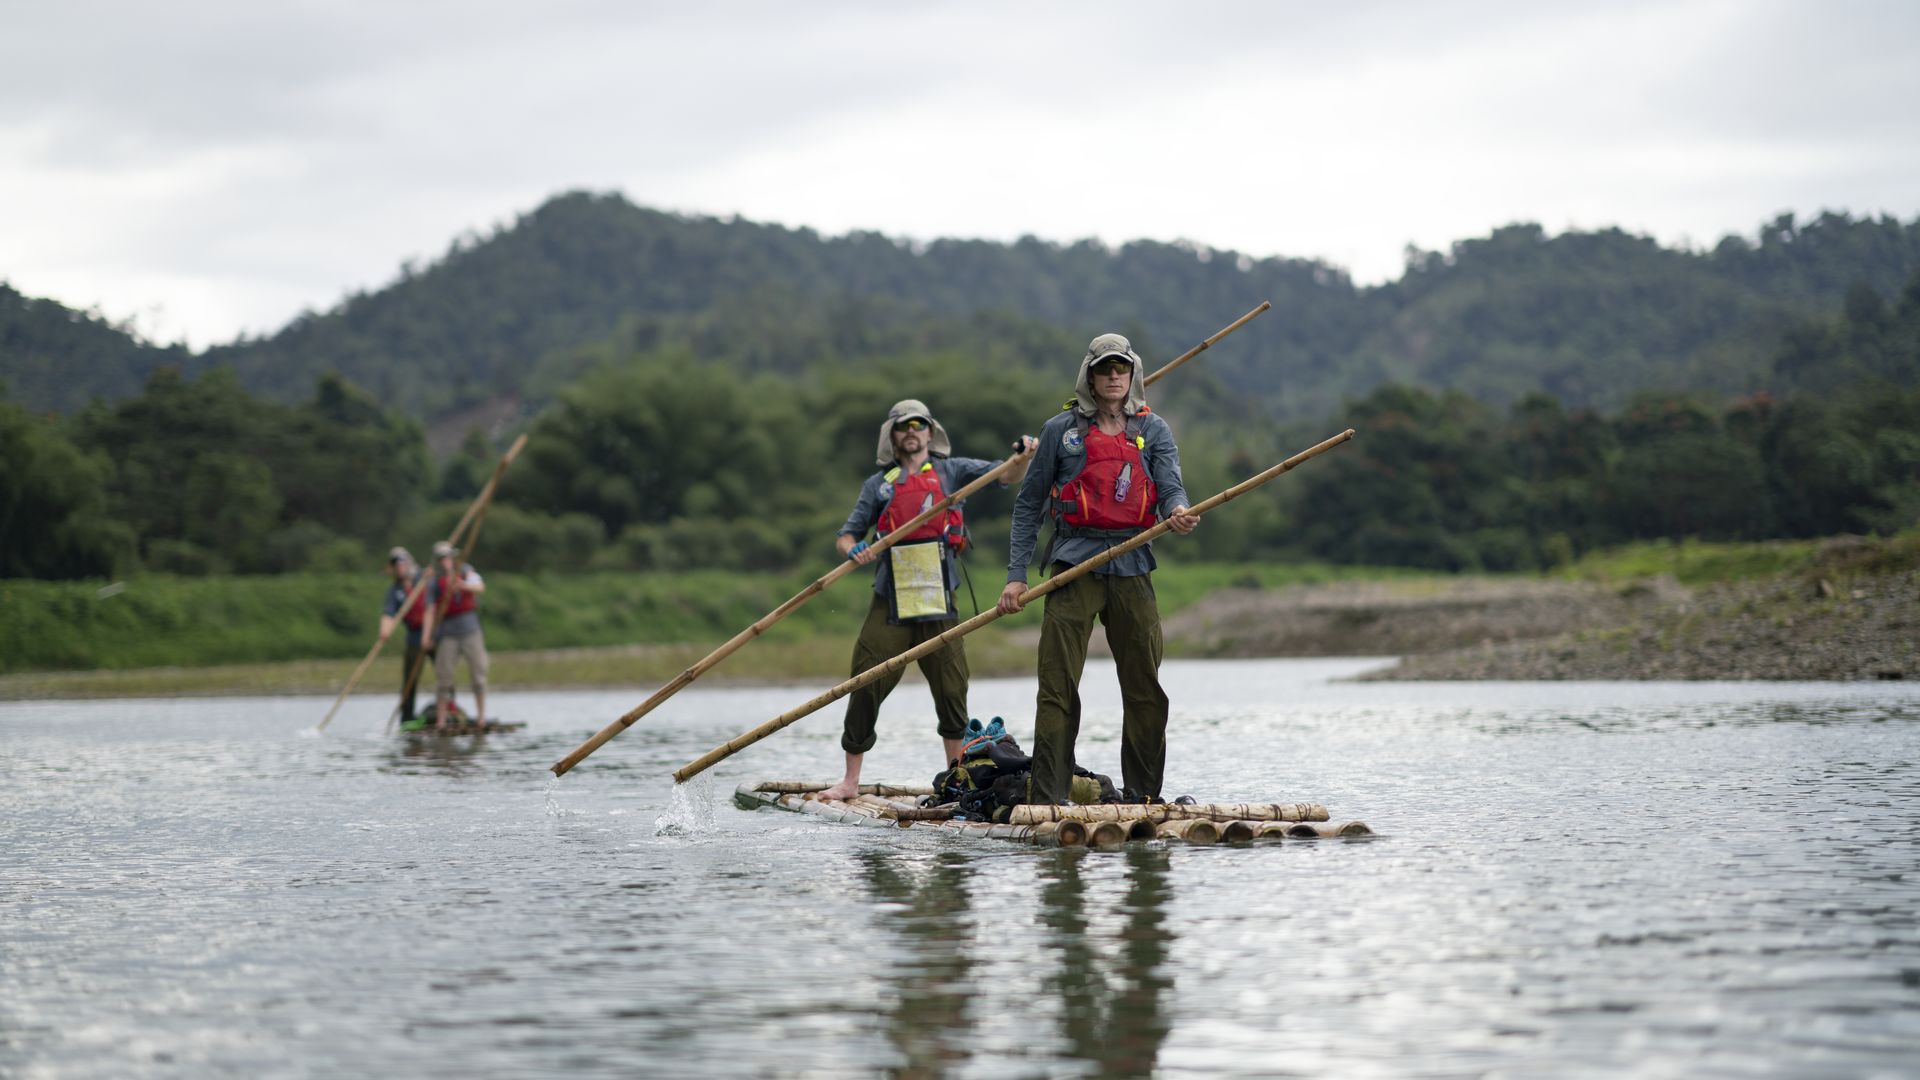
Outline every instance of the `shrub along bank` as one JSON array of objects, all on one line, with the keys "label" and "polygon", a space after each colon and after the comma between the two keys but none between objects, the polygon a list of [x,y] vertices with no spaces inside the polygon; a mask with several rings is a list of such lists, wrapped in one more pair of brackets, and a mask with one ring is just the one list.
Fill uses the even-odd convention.
[{"label": "shrub along bank", "polygon": [[[120,583],[0,580],[0,672],[181,667],[357,657],[374,643],[384,588],[383,578],[361,572],[224,577],[140,576]],[[725,641],[804,588],[818,575],[692,571],[680,573],[489,574],[482,610],[489,646],[493,651]],[[1163,612],[1172,613],[1227,585],[1268,587],[1411,573],[1309,564],[1196,563],[1166,566],[1154,576]],[[868,608],[866,571],[858,571],[805,604],[766,633],[770,641],[799,641],[826,635],[853,637]],[[996,600],[1003,576],[997,567],[973,566],[973,596],[963,586],[958,599],[963,617]]]}]

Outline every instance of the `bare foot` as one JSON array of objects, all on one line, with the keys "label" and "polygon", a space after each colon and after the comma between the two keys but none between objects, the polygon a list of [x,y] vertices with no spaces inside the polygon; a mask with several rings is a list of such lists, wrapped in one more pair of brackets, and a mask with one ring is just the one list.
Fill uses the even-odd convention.
[{"label": "bare foot", "polygon": [[846,801],[858,794],[858,785],[844,780],[833,786],[814,793],[812,797],[817,800],[827,800]]}]

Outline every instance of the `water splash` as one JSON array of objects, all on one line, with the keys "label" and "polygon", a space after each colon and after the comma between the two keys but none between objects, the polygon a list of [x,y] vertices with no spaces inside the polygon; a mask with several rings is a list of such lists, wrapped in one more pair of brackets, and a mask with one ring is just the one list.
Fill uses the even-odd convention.
[{"label": "water splash", "polygon": [[556,798],[555,794],[560,777],[556,775],[550,777],[544,791],[544,801],[546,813],[550,816],[561,817],[580,815],[583,811],[561,807]]},{"label": "water splash", "polygon": [[675,783],[670,791],[667,811],[655,821],[655,836],[695,836],[712,832],[715,827],[715,808],[712,784],[707,776],[703,775],[685,783]]}]

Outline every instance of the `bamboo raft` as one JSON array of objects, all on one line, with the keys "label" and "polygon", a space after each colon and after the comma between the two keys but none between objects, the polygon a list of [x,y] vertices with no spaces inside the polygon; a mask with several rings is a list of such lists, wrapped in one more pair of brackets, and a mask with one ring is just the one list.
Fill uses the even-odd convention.
[{"label": "bamboo raft", "polygon": [[774,808],[813,815],[837,823],[880,828],[924,828],[966,838],[1008,840],[1046,846],[1112,848],[1131,842],[1157,839],[1195,844],[1242,843],[1263,840],[1365,837],[1373,831],[1361,821],[1333,823],[1326,808],[1315,804],[1179,804],[1016,807],[1008,823],[951,820],[951,809],[921,805],[934,791],[929,785],[862,785],[852,800],[825,800],[809,797],[831,785],[801,781],[762,781],[743,784],[735,791],[735,803],[744,809]]},{"label": "bamboo raft", "polygon": [[470,719],[463,717],[444,728],[438,728],[432,725],[416,730],[401,732],[404,736],[415,739],[424,738],[467,736],[501,733],[520,730],[527,726],[526,722],[507,722],[490,720],[483,724],[476,724]]}]

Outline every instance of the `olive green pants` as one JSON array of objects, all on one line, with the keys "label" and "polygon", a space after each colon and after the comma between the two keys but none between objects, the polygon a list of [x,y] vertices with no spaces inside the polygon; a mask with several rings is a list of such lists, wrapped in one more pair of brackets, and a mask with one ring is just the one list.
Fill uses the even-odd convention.
[{"label": "olive green pants", "polygon": [[[1150,575],[1120,577],[1090,573],[1046,596],[1040,638],[1031,795],[1035,803],[1057,803],[1069,796],[1082,708],[1077,688],[1082,675],[1094,620],[1102,623],[1117,669],[1123,703],[1122,764],[1123,790],[1133,797],[1159,796],[1163,780],[1169,701],[1157,678],[1163,654],[1162,631]],[[1056,573],[1068,568],[1062,563],[1054,568]]]},{"label": "olive green pants", "polygon": [[[858,675],[958,625],[953,619],[893,624],[888,621],[889,604],[876,593],[854,648],[850,675]],[[967,697],[969,673],[962,640],[956,640],[917,661],[931,691],[936,709],[938,734],[943,738],[958,739],[965,733],[967,721]],[[854,755],[868,752],[878,741],[875,730],[880,706],[902,678],[904,668],[890,672],[848,696],[842,743],[843,750]]]}]

